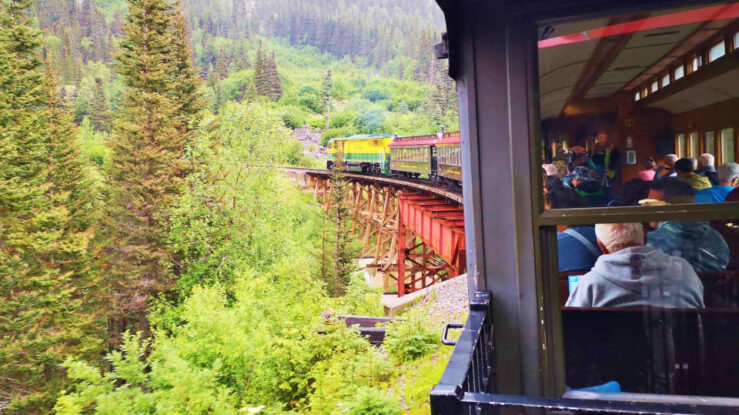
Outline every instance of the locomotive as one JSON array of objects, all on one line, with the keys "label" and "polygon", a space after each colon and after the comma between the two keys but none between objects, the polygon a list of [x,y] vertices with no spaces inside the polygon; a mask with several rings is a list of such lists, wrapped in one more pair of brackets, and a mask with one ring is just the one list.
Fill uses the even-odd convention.
[{"label": "locomotive", "polygon": [[347,170],[369,174],[382,174],[388,176],[412,178],[424,178],[436,182],[461,187],[462,177],[461,173],[460,132],[443,132],[436,134],[415,136],[379,135],[359,135],[329,140],[327,147],[327,168],[331,170],[339,155]]}]

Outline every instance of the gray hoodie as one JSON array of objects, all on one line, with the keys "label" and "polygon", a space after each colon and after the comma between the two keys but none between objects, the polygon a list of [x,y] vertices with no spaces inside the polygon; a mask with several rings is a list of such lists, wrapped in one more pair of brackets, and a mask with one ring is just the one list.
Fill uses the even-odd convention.
[{"label": "gray hoodie", "polygon": [[569,307],[611,307],[650,306],[666,308],[704,308],[703,295],[703,286],[690,264],[682,258],[668,255],[659,249],[645,246],[638,246],[624,249],[611,254],[600,255],[590,272],[580,277],[566,304]]}]

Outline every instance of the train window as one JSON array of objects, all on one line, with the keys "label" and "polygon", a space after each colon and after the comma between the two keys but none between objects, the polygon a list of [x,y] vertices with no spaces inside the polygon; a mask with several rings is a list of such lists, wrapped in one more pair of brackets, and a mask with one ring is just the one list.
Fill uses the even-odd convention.
[{"label": "train window", "polygon": [[724,56],[726,51],[725,42],[726,41],[722,40],[714,45],[709,49],[709,53],[708,62],[712,62],[719,58]]},{"label": "train window", "polygon": [[715,156],[716,152],[715,135],[714,131],[706,131],[704,135],[704,152],[707,153],[711,154]]},{"label": "train window", "polygon": [[684,75],[684,67],[682,64],[674,69],[673,75],[673,79],[677,80],[682,78]]},{"label": "train window", "polygon": [[698,132],[691,132],[689,135],[688,152],[688,156],[692,158],[696,158],[700,155],[699,140],[699,136]]},{"label": "train window", "polygon": [[721,143],[721,155],[722,163],[729,163],[735,161],[735,150],[734,129],[732,128],[721,129],[721,135],[720,139]]},{"label": "train window", "polygon": [[686,138],[685,134],[678,134],[676,140],[676,150],[677,156],[681,158],[687,156],[687,151]]},{"label": "train window", "polygon": [[[546,301],[544,315],[561,318],[562,331],[551,335],[563,344],[562,353],[552,351],[565,386],[581,388],[614,382],[620,392],[739,397],[739,255],[739,192],[725,183],[739,184],[739,166],[729,164],[738,156],[736,128],[739,111],[739,60],[723,59],[710,66],[732,46],[722,41],[724,50],[717,49],[716,39],[732,37],[739,21],[736,1],[711,5],[704,4],[663,10],[650,10],[548,24],[540,29],[538,47],[539,123],[535,154],[542,154],[543,182],[534,197],[541,201],[541,210],[535,221],[538,274],[545,293],[558,295],[559,303]],[[701,157],[702,152],[715,154],[716,173],[710,167],[711,157]]]},{"label": "train window", "polygon": [[734,35],[733,42],[735,51],[737,49],[739,49],[739,31],[737,31]]},{"label": "train window", "polygon": [[662,220],[612,223],[580,224],[560,227],[557,233],[557,272],[554,278],[559,289],[559,301],[563,330],[565,384],[573,389],[610,383],[611,389],[623,392],[739,397],[739,353],[739,296],[735,295],[739,287],[739,219],[712,221]]}]

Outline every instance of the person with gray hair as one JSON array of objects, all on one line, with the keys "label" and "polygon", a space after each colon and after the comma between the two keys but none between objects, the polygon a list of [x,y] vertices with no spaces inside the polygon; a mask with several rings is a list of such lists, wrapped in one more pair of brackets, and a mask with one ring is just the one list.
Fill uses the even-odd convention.
[{"label": "person with gray hair", "polygon": [[704,153],[698,157],[697,162],[697,168],[695,173],[701,176],[707,177],[713,186],[719,185],[719,182],[715,166],[715,158],[712,154],[708,153]]},{"label": "person with gray hair", "polygon": [[566,303],[566,307],[614,307],[647,306],[670,308],[704,308],[702,283],[689,263],[680,257],[665,254],[662,250],[644,245],[644,231],[641,223],[620,223],[618,224],[596,224],[595,229],[598,244],[604,254],[599,257],[590,271],[578,280]]},{"label": "person with gray hair", "polygon": [[718,203],[725,202],[728,194],[735,188],[739,187],[739,164],[733,162],[731,163],[727,163],[719,167],[716,171],[719,183],[710,188],[703,189],[697,192],[695,196],[695,203]]},{"label": "person with gray hair", "polygon": [[674,163],[680,158],[674,154],[667,154],[662,160],[654,175],[654,181],[658,180],[662,178],[671,177],[675,177],[678,175],[674,170]]}]

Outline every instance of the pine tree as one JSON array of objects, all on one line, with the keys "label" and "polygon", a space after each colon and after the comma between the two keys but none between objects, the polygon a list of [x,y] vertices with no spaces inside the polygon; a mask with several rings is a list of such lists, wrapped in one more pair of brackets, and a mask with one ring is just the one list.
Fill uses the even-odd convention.
[{"label": "pine tree", "polygon": [[330,129],[331,105],[332,74],[330,68],[327,72],[322,85],[322,89],[321,93],[326,113],[326,130]]},{"label": "pine tree", "polygon": [[171,99],[179,103],[180,107],[178,112],[181,118],[178,123],[180,127],[180,132],[185,135],[185,140],[190,141],[195,131],[202,112],[207,105],[200,91],[202,81],[199,75],[199,70],[194,64],[193,54],[189,45],[189,35],[187,30],[185,18],[181,3],[177,1],[175,5],[174,15],[171,28],[174,42],[174,63],[172,76],[175,80],[172,86],[172,92]]},{"label": "pine tree", "polygon": [[353,261],[359,254],[359,249],[356,243],[356,239],[351,232],[350,184],[343,175],[344,167],[343,162],[339,156],[334,164],[331,173],[331,190],[328,203],[328,209],[324,218],[325,224],[321,239],[321,249],[319,261],[321,277],[326,284],[328,294],[333,297],[338,297],[344,294],[351,280],[352,273],[357,270]]},{"label": "pine tree", "polygon": [[270,58],[266,59],[266,72],[267,88],[267,92],[266,96],[270,98],[272,101],[276,102],[281,99],[283,94],[281,82],[278,71],[274,52],[273,51]]},{"label": "pine tree", "polygon": [[216,63],[215,72],[220,80],[226,79],[228,77],[229,67],[229,62],[224,52],[223,48],[221,48],[216,59]]},{"label": "pine tree", "polygon": [[269,93],[268,64],[263,49],[260,47],[257,52],[255,63],[254,82],[256,94],[262,96],[267,96]]},{"label": "pine tree", "polygon": [[185,176],[190,168],[183,155],[188,142],[189,121],[198,105],[197,94],[185,95],[197,89],[188,83],[196,72],[188,69],[190,58],[176,29],[178,12],[167,0],[128,0],[129,15],[124,26],[125,37],[120,41],[120,52],[117,56],[119,74],[125,87],[111,142],[113,153],[109,175],[111,194],[107,215],[109,234],[109,271],[116,301],[112,304],[111,337],[117,339],[126,329],[148,331],[147,312],[150,296],[173,287],[173,282],[167,265],[170,259],[166,241],[168,226],[166,213],[183,191]]},{"label": "pine tree", "polygon": [[102,131],[109,132],[110,130],[111,117],[110,112],[105,94],[104,84],[102,79],[96,76],[95,81],[95,87],[92,100],[90,104],[89,117],[93,128],[97,131]]},{"label": "pine tree", "polygon": [[0,334],[0,404],[10,413],[29,414],[50,412],[57,394],[64,387],[64,377],[59,364],[68,356],[92,360],[101,350],[99,331],[101,320],[95,292],[97,286],[89,267],[89,242],[92,236],[84,176],[74,144],[75,131],[70,118],[62,106],[58,96],[55,72],[44,74],[36,51],[40,44],[40,33],[31,26],[25,14],[30,6],[29,0],[0,3],[0,126],[0,237]]}]

